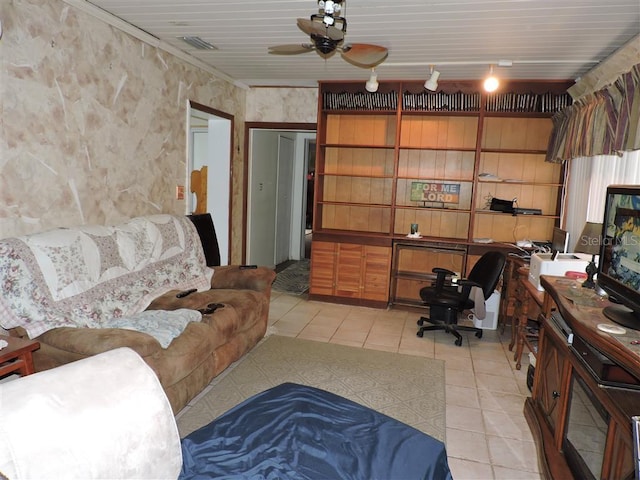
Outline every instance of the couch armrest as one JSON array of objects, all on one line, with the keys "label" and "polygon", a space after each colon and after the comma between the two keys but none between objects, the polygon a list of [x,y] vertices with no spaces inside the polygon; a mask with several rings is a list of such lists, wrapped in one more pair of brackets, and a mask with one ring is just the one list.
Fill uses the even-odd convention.
[{"label": "couch armrest", "polygon": [[228,266],[218,266],[214,268],[214,274],[211,283],[211,288],[216,289],[248,289],[258,291],[270,290],[272,284],[276,276],[275,270],[265,267],[260,267],[249,269],[240,269],[238,265],[230,265]]},{"label": "couch armrest", "polygon": [[91,356],[121,347],[127,347],[132,349],[143,358],[157,353],[161,348],[159,342],[151,336],[145,333],[132,330],[115,328],[58,327],[44,333],[36,338],[40,342],[56,349],[61,353],[84,357]]},{"label": "couch armrest", "polygon": [[130,349],[120,348],[50,370],[3,383],[0,387],[2,402],[2,424],[0,430],[0,470],[10,479],[37,478],[73,478],[94,479],[117,478],[178,478],[182,463],[180,438],[171,407],[157,377],[149,366]]}]

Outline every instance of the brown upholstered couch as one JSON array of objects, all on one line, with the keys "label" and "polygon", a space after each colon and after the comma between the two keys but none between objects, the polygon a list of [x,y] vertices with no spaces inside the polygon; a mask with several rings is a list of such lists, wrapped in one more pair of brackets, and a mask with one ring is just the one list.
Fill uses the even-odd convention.
[{"label": "brown upholstered couch", "polygon": [[[201,321],[190,321],[177,337],[164,349],[153,336],[143,332],[122,328],[107,328],[93,328],[73,326],[59,326],[34,337],[42,345],[34,354],[34,363],[37,371],[45,370],[119,347],[130,347],[140,355],[157,374],[176,414],[217,375],[252,348],[266,332],[272,281],[276,278],[273,269],[263,267],[244,269],[236,266],[214,266],[214,273],[210,280],[210,289],[202,289],[183,297],[176,296],[186,287],[184,282],[158,296],[147,305],[146,310],[175,310],[179,309],[202,310],[211,304],[223,304],[212,313],[203,313]],[[21,326],[15,326],[8,331],[14,336],[26,336],[26,330]],[[10,302],[10,292],[3,292],[0,301],[6,307]],[[194,233],[196,240],[189,245],[194,248],[199,248],[198,235]],[[0,251],[13,245],[1,241]],[[204,263],[204,256],[201,250],[198,255]]]}]

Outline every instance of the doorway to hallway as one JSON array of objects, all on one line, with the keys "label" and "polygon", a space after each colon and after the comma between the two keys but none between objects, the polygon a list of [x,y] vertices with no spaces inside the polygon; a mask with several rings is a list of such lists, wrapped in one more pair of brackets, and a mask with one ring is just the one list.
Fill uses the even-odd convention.
[{"label": "doorway to hallway", "polygon": [[246,208],[244,241],[245,263],[284,268],[289,262],[301,260],[309,256],[311,235],[307,228],[308,165],[310,158],[309,152],[312,147],[315,159],[315,124],[276,124],[248,123],[246,127],[247,149],[245,201]]}]

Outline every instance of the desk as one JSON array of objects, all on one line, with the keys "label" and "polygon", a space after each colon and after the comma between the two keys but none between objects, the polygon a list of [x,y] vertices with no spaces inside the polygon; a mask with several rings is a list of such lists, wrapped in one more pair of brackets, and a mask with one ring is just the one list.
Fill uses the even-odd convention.
[{"label": "desk", "polygon": [[463,272],[466,259],[466,247],[458,244],[445,244],[407,239],[393,242],[393,254],[390,295],[390,303],[394,305],[404,305],[425,308],[424,303],[419,295],[420,289],[433,283],[436,276],[432,272],[433,268],[438,267],[461,273]]},{"label": "desk", "polygon": [[517,322],[514,321],[515,305],[515,294],[518,281],[518,268],[528,265],[528,260],[522,258],[517,256],[507,255],[507,259],[502,277],[500,304],[498,323],[500,329],[500,333],[503,334],[507,324],[511,324],[511,343],[509,349],[511,351],[515,343],[515,337]]},{"label": "desk", "polygon": [[0,339],[5,340],[8,344],[6,347],[0,350],[0,377],[13,373],[18,373],[24,376],[34,373],[34,368],[32,356],[32,352],[40,347],[39,342],[32,340],[27,340],[19,338],[0,335]]},{"label": "desk", "polygon": [[[596,325],[610,322],[601,312],[609,303],[565,277],[551,277],[542,275],[541,282],[545,290],[543,305],[542,326],[532,394],[525,402],[524,413],[536,443],[541,474],[543,478],[581,479],[586,478],[625,479],[634,477],[632,417],[640,413],[640,345],[633,344],[633,340],[640,340],[640,331],[628,329],[624,335],[613,335],[599,330]],[[596,352],[599,361],[603,360],[607,368],[600,371],[595,369],[584,346]],[[623,381],[615,380],[617,386],[612,386],[608,371],[624,372]],[[566,325],[561,325],[550,315],[551,307],[555,307]],[[571,341],[566,332],[568,327],[573,335]],[[587,410],[595,414],[587,416],[582,415]]]},{"label": "desk", "polygon": [[532,340],[538,338],[538,334],[530,334],[527,329],[529,319],[537,319],[543,307],[544,299],[544,292],[540,292],[528,279],[529,267],[521,267],[517,269],[518,276],[515,297],[514,319],[517,323],[516,328],[512,328],[512,340],[509,348],[512,349],[515,339],[516,345],[516,351],[514,355],[517,370],[521,369],[521,359],[525,345],[537,357],[537,347]]}]

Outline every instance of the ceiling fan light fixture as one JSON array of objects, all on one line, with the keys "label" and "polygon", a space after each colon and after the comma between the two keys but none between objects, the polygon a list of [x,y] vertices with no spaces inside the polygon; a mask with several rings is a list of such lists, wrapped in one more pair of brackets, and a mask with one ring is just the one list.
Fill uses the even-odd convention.
[{"label": "ceiling fan light fixture", "polygon": [[438,80],[440,75],[440,71],[434,70],[434,66],[431,66],[430,71],[430,75],[429,79],[425,82],[424,87],[427,90],[435,92],[437,90],[438,86]]},{"label": "ceiling fan light fixture", "polygon": [[496,91],[499,86],[499,82],[498,78],[494,75],[493,70],[493,65],[491,65],[490,68],[489,76],[484,80],[483,86],[486,92],[490,93]]},{"label": "ceiling fan light fixture", "polygon": [[373,93],[377,91],[379,86],[379,84],[377,80],[377,74],[374,69],[372,69],[370,77],[368,80],[365,85],[365,89],[369,92]]}]

